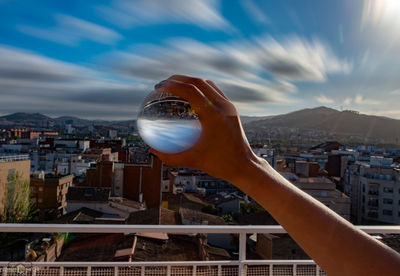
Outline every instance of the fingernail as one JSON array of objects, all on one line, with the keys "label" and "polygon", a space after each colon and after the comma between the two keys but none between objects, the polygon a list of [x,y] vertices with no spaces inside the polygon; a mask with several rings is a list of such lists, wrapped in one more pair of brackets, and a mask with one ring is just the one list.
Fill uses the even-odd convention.
[{"label": "fingernail", "polygon": [[166,80],[164,80],[160,82],[153,87],[156,89],[160,89],[166,82]]}]

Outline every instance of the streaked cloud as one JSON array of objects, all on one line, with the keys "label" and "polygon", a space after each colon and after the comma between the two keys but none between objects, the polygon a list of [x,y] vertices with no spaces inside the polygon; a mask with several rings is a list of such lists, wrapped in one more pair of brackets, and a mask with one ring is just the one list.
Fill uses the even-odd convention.
[{"label": "streaked cloud", "polygon": [[152,87],[136,82],[120,82],[106,78],[105,73],[88,68],[52,59],[30,52],[15,48],[0,46],[0,109],[3,114],[17,111],[34,112],[40,112],[50,115],[71,115],[84,117],[118,119],[135,118],[138,107]]},{"label": "streaked cloud", "polygon": [[398,89],[396,89],[389,92],[390,95],[400,95],[400,88]]},{"label": "streaked cloud", "polygon": [[281,42],[279,42],[270,37],[262,38],[257,39],[258,44],[253,53],[253,58],[263,69],[276,77],[292,81],[306,81],[321,82],[326,80],[328,74],[342,73],[345,74],[349,73],[352,69],[351,63],[344,59],[341,59],[335,56],[329,46],[316,39],[311,42],[300,37],[296,36],[292,36]]},{"label": "streaked cloud", "polygon": [[97,6],[98,13],[106,20],[121,27],[127,28],[139,25],[146,25],[166,23],[183,23],[192,24],[205,29],[217,29],[229,31],[233,30],[232,26],[221,14],[219,1],[215,0],[154,0],[150,1],[144,0],[131,1],[125,0],[117,0],[112,2],[112,6]]},{"label": "streaked cloud", "polygon": [[81,41],[88,40],[104,44],[112,44],[122,39],[121,35],[113,30],[69,15],[57,14],[55,18],[56,25],[49,28],[37,27],[25,25],[20,25],[16,28],[21,32],[34,37],[71,46],[77,46]]},{"label": "streaked cloud", "polygon": [[17,81],[28,82],[32,81],[49,83],[50,82],[65,82],[78,81],[82,79],[81,75],[89,72],[85,69],[80,67],[42,56],[26,51],[15,48],[5,47],[0,45],[0,80],[5,81]]},{"label": "streaked cloud", "polygon": [[318,95],[320,96],[315,97],[315,100],[320,103],[323,104],[333,104],[335,102],[334,99],[328,97],[322,94]]},{"label": "streaked cloud", "polygon": [[256,4],[253,0],[241,0],[240,3],[251,19],[260,24],[270,24],[271,22],[270,18],[267,15],[261,8],[261,7]]}]

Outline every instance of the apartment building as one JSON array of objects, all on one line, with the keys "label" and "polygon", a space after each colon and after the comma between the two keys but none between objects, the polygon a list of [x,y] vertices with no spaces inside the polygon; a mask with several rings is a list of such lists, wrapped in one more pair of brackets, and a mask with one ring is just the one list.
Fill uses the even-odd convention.
[{"label": "apartment building", "polygon": [[31,177],[30,185],[31,187],[31,197],[39,211],[39,220],[47,220],[57,218],[57,217],[66,213],[66,209],[67,203],[66,196],[68,189],[73,183],[73,175],[62,175],[58,176],[52,175],[45,175],[44,173],[40,173]]},{"label": "apartment building", "polygon": [[400,224],[400,169],[392,166],[392,159],[372,156],[369,162],[357,162],[349,166],[345,174],[345,193],[351,197],[352,203],[351,211],[352,217],[355,223],[377,223]]}]

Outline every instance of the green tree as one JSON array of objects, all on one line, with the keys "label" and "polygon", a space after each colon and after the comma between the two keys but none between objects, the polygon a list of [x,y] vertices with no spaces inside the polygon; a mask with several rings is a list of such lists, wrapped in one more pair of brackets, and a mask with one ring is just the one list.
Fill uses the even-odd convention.
[{"label": "green tree", "polygon": [[215,206],[211,204],[210,204],[203,206],[201,210],[202,212],[214,215],[218,214],[217,213],[217,211]]},{"label": "green tree", "polygon": [[252,203],[248,202],[250,203],[241,203],[240,206],[240,210],[242,214],[246,214],[257,213],[264,211],[264,210],[260,205]]},{"label": "green tree", "polygon": [[22,179],[22,175],[18,172],[9,174],[7,187],[5,192],[4,209],[4,214],[0,221],[7,223],[15,223],[24,222],[30,219],[32,208],[33,206],[31,202],[30,195],[30,186],[29,181]]},{"label": "green tree", "polygon": [[224,222],[233,222],[233,218],[232,215],[228,214],[224,214],[223,216],[222,214],[222,218],[226,221]]}]

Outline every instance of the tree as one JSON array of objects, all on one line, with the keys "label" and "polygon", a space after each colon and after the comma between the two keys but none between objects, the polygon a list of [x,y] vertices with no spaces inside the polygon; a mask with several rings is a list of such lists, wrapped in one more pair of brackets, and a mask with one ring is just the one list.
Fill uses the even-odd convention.
[{"label": "tree", "polygon": [[226,221],[224,222],[229,222],[227,223],[232,222],[233,222],[233,218],[231,214],[224,214],[223,216],[222,214],[222,218]]},{"label": "tree", "polygon": [[29,220],[31,213],[32,209],[32,205],[30,197],[30,185],[28,181],[22,179],[22,175],[18,172],[8,175],[8,182],[6,191],[5,195],[4,210],[4,214],[0,221],[7,223],[16,223],[23,222]]},{"label": "tree", "polygon": [[241,214],[247,214],[263,212],[264,210],[260,205],[252,203],[248,202],[250,203],[242,203],[240,204],[240,208]]},{"label": "tree", "polygon": [[201,210],[202,212],[214,215],[218,214],[217,213],[217,211],[215,206],[211,204],[210,204],[203,206]]}]

